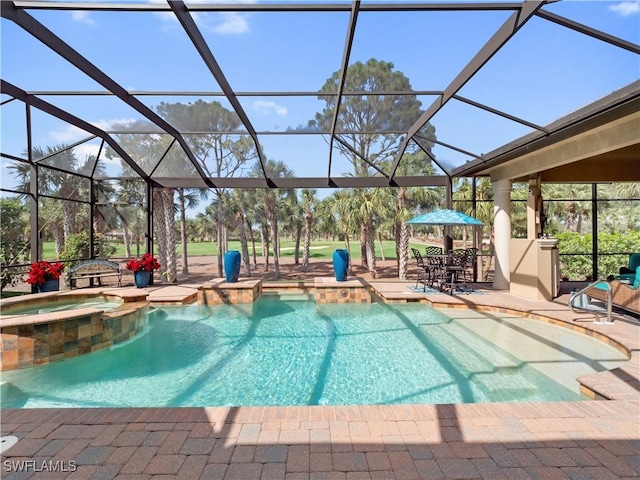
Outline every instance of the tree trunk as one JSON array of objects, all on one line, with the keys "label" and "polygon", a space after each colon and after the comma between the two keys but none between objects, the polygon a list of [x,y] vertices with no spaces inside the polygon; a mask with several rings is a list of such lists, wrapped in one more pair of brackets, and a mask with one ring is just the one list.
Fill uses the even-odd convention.
[{"label": "tree trunk", "polygon": [[299,265],[300,249],[300,242],[302,234],[302,223],[298,220],[296,223],[295,241],[294,256],[294,263],[295,265]]},{"label": "tree trunk", "polygon": [[62,201],[63,225],[63,235],[65,240],[72,234],[76,233],[75,221],[77,210],[75,207],[75,202],[66,201]]},{"label": "tree trunk", "polygon": [[125,253],[125,257],[127,258],[131,258],[131,234],[128,227],[128,223],[127,223],[123,221],[122,223],[123,227],[123,240]]},{"label": "tree trunk", "polygon": [[218,254],[217,262],[218,272],[218,277],[222,278],[224,276],[223,269],[223,261],[224,251],[223,234],[222,229],[224,228],[223,209],[223,196],[221,190],[216,190],[217,200],[217,210],[216,217],[217,227],[216,238]]},{"label": "tree trunk", "polygon": [[267,210],[267,214],[270,226],[272,245],[273,243],[273,253],[274,265],[275,277],[277,280],[280,276],[279,261],[279,246],[278,231],[278,227],[275,209],[275,205],[269,204]]},{"label": "tree trunk", "polygon": [[384,247],[383,245],[381,232],[378,232],[378,239],[381,251],[381,259],[382,261],[386,261],[386,260],[384,252]]},{"label": "tree trunk", "polygon": [[308,272],[308,267],[310,255],[311,232],[312,218],[312,214],[309,212],[305,214],[305,225],[304,238],[303,249],[302,272]]},{"label": "tree trunk", "polygon": [[158,248],[158,260],[161,266],[159,273],[163,276],[167,265],[166,248],[166,231],[164,227],[164,216],[163,212],[164,208],[164,198],[159,188],[154,188],[152,195],[153,207],[154,233]]},{"label": "tree trunk", "polygon": [[407,280],[408,273],[409,251],[409,225],[405,222],[400,222],[399,240],[398,251],[398,275],[401,280]]},{"label": "tree trunk", "polygon": [[[55,248],[56,254],[56,258],[60,258],[65,243],[64,230],[59,228],[59,224],[51,224],[51,231],[54,241]],[[42,250],[39,251],[42,253]],[[38,260],[40,259],[35,259]]]},{"label": "tree trunk", "polygon": [[177,283],[177,266],[176,243],[174,223],[175,219],[173,199],[173,189],[161,189],[164,197],[164,224],[166,231],[166,249],[167,267],[165,271],[166,279],[167,283]]},{"label": "tree trunk", "polygon": [[396,257],[396,266],[398,273],[398,277],[401,278],[401,265],[400,267],[401,259],[401,243],[402,239],[401,235],[402,235],[401,231],[403,222],[396,220],[394,227],[394,234]]},{"label": "tree trunk", "polygon": [[348,232],[345,228],[344,232],[344,236],[345,248],[347,250],[349,258],[349,274],[352,270],[352,260],[350,244],[350,239],[348,233]]},{"label": "tree trunk", "polygon": [[482,281],[487,281],[491,267],[492,262],[495,251],[494,240],[494,234],[492,229],[490,240],[489,249],[489,255],[484,258],[484,263],[482,271]]},{"label": "tree trunk", "polygon": [[261,237],[262,249],[263,257],[265,265],[265,272],[269,270],[269,236],[267,226],[264,222],[261,226]]},{"label": "tree trunk", "polygon": [[253,265],[254,269],[257,268],[257,260],[256,251],[255,238],[252,226],[248,219],[246,219],[246,223],[247,229],[249,232],[249,237],[252,245],[252,249]]},{"label": "tree trunk", "polygon": [[239,209],[236,215],[239,230],[240,244],[241,242],[242,259],[244,266],[244,270],[245,276],[250,277],[251,275],[250,259],[249,254],[248,245],[245,227],[244,217],[243,213],[241,209]]},{"label": "tree trunk", "polygon": [[371,223],[367,223],[365,227],[365,239],[367,263],[367,267],[372,278],[376,278],[377,271],[376,270],[375,242],[375,229]]},{"label": "tree trunk", "polygon": [[361,264],[364,268],[368,268],[367,247],[366,248],[367,237],[366,226],[363,222],[360,229],[360,246],[361,260]]},{"label": "tree trunk", "polygon": [[[399,278],[404,279],[406,278],[406,264],[404,268],[404,278],[403,275],[403,267],[401,266],[402,260],[402,244],[403,240],[402,236],[403,234],[402,227],[407,224],[401,220],[406,205],[407,197],[407,187],[400,187],[398,191],[396,209],[396,213],[394,229],[394,236],[396,244],[395,246],[396,252],[396,260]],[[408,226],[407,229],[404,233],[407,238],[407,249],[408,247]],[[404,262],[408,262],[407,258]]]},{"label": "tree trunk", "polygon": [[179,197],[180,221],[181,233],[182,267],[182,274],[187,275],[189,274],[188,263],[187,240],[186,223],[186,210],[184,193],[184,189],[178,189]]}]

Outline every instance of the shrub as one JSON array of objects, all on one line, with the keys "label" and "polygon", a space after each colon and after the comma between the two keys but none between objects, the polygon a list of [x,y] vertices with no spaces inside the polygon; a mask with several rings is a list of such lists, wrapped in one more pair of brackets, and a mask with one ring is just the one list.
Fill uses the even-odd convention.
[{"label": "shrub", "polygon": [[[559,240],[560,266],[561,275],[570,279],[579,280],[590,278],[592,274],[592,242],[593,238],[591,234],[580,235],[574,232],[563,232],[556,235]],[[599,255],[598,262],[599,269],[598,278],[605,278],[609,275],[617,275],[621,266],[625,266],[628,262],[628,253],[635,252],[640,252],[640,232],[634,232],[618,233],[599,233],[598,238],[598,251]]]},{"label": "shrub", "polygon": [[[89,235],[85,232],[70,235],[66,238],[65,245],[60,257],[63,260],[69,260],[90,257],[90,250]],[[116,251],[115,247],[107,244],[103,236],[99,235],[94,235],[94,249],[96,257],[108,258],[113,255]]]}]

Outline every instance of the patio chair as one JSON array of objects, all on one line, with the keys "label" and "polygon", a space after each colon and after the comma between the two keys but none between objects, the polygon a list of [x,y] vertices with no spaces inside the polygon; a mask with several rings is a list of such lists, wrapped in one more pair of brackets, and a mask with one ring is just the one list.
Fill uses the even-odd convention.
[{"label": "patio chair", "polygon": [[640,265],[640,253],[634,253],[630,255],[629,260],[628,266],[621,267],[619,271],[620,275],[616,277],[616,279],[623,280],[627,280],[631,282],[634,280],[635,274],[637,269]]},{"label": "patio chair", "polygon": [[640,314],[640,266],[638,266],[632,280],[620,279],[617,278],[610,282],[599,282],[586,292],[588,296],[606,302],[607,300],[607,290],[611,289],[612,304],[617,307],[622,309],[631,311]]},{"label": "patio chair", "polygon": [[443,254],[442,247],[434,246],[426,246],[425,251],[426,255],[439,255]]},{"label": "patio chair", "polygon": [[473,247],[466,249],[466,266],[465,275],[469,273],[471,281],[473,281],[474,269],[477,260],[478,248]]},{"label": "patio chair", "polygon": [[415,287],[417,289],[419,283],[423,283],[423,291],[426,291],[427,283],[431,282],[431,274],[430,270],[429,265],[425,263],[423,258],[419,250],[414,248],[411,248],[413,255],[416,260],[418,268],[418,274]]},{"label": "patio chair", "polygon": [[455,249],[450,252],[444,269],[444,275],[443,284],[444,288],[448,287],[452,293],[460,284],[466,289],[467,254],[465,249]]}]

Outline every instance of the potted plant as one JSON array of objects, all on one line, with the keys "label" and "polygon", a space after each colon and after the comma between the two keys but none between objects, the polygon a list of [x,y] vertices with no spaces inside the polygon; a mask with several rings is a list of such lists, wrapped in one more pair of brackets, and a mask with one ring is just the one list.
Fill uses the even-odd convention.
[{"label": "potted plant", "polygon": [[158,269],[162,266],[154,256],[147,252],[139,259],[131,259],[126,263],[125,268],[133,272],[135,284],[137,288],[142,288],[147,286],[150,280],[151,274],[153,271]]},{"label": "potted plant", "polygon": [[59,280],[65,265],[61,262],[38,261],[31,264],[26,282],[32,285],[36,285],[40,293],[41,292],[59,291]]}]

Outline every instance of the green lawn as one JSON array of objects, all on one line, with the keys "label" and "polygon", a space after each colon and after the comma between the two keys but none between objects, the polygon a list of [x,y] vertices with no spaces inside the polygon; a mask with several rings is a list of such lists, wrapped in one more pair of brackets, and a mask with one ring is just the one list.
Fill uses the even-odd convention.
[{"label": "green lawn", "polygon": [[[311,243],[310,255],[310,259],[331,260],[334,250],[344,248],[344,242],[340,241],[315,241]],[[217,255],[217,250],[215,242],[206,242],[202,243],[188,243],[188,256],[198,256]],[[281,258],[293,258],[295,254],[294,249],[295,243],[291,241],[283,241],[281,245]],[[395,242],[391,241],[382,241],[386,259],[396,259]],[[43,259],[56,259],[54,244],[53,242],[45,242],[43,248]],[[353,259],[360,259],[360,246],[359,242],[351,241],[351,253]],[[116,253],[111,257],[116,258],[125,258],[124,246],[121,244],[114,244],[117,248]],[[239,241],[229,241],[229,250],[241,250]],[[380,247],[379,242],[376,242],[376,255],[378,259],[382,258],[380,251]],[[256,253],[259,257],[262,255],[261,245],[257,242],[256,247]],[[414,247],[422,249],[423,245],[417,245],[411,244],[410,247]],[[179,243],[176,250],[180,255],[181,249]],[[140,255],[144,253],[144,249],[140,248]],[[302,256],[302,244],[299,251]],[[133,249],[135,256],[135,245]]]}]

